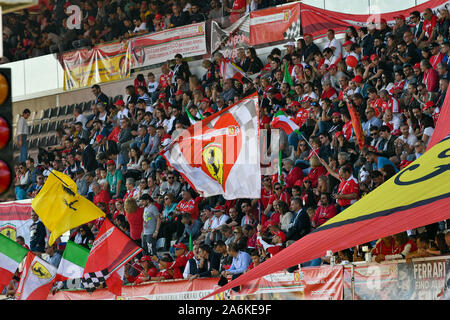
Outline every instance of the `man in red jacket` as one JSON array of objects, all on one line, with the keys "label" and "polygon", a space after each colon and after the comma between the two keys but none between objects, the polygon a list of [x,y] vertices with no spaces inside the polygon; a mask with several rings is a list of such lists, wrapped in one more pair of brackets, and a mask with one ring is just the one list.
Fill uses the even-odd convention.
[{"label": "man in red jacket", "polygon": [[[110,196],[108,192],[105,190],[101,188],[100,184],[99,184],[96,182],[95,181],[92,185],[92,189],[94,193],[93,202],[96,205],[98,205],[98,203],[102,202],[106,204],[109,204],[110,200]],[[107,206],[107,213],[113,213],[109,211],[109,206]]]},{"label": "man in red jacket", "polygon": [[291,188],[294,186],[295,182],[299,180],[303,180],[304,176],[302,169],[298,167],[294,166],[294,164],[293,160],[289,159],[284,159],[283,162],[283,166],[287,173],[287,175],[285,179],[286,185],[287,188]]},{"label": "man in red jacket", "polygon": [[[180,242],[181,243],[174,244],[173,246],[175,250],[175,254],[176,258],[173,262],[167,264],[166,269],[169,270],[173,270],[173,279],[183,279],[183,272],[186,265],[189,260],[190,259],[194,257],[194,256],[193,252],[188,250],[185,244]],[[159,260],[157,256],[152,256],[153,261],[157,261]]]}]

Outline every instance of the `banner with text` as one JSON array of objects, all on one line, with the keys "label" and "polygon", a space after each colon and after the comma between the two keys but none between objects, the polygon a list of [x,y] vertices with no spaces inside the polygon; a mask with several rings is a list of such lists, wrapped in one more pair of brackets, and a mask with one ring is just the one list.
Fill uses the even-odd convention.
[{"label": "banner with text", "polygon": [[255,45],[279,41],[286,40],[292,40],[294,41],[301,36],[300,2],[294,2],[296,3],[291,3],[261,10],[250,12],[250,44]]},{"label": "banner with text", "polygon": [[249,24],[250,20],[250,15],[246,14],[233,24],[229,26],[224,25],[220,25],[216,20],[212,20],[211,25],[211,52],[214,53],[218,51],[223,54],[225,58],[234,60],[237,55],[237,48],[243,48],[248,47],[250,42],[249,36],[250,36]]},{"label": "banner with text", "polygon": [[131,68],[138,68],[165,62],[174,59],[175,54],[180,54],[184,57],[190,57],[205,54],[207,53],[206,44],[206,37],[205,22],[202,22],[148,34],[130,39],[129,40],[131,51]]},{"label": "banner with text", "polygon": [[[276,299],[284,297],[291,299],[300,299],[335,300],[342,299],[343,289],[343,269],[341,265],[334,267],[324,267],[306,268],[294,273],[282,272],[270,275],[249,284],[242,288],[238,295],[229,291],[211,298],[216,300],[265,299]],[[116,296],[106,289],[98,289],[91,293],[81,290],[64,290],[48,296],[48,300],[154,300],[199,300],[218,288],[219,278],[203,278],[192,281],[182,280],[167,281],[123,286],[121,296]]]},{"label": "banner with text", "polygon": [[124,79],[129,77],[131,72],[129,43],[125,41],[101,45],[99,45],[91,49],[86,48],[61,54],[61,61],[64,71],[64,90],[68,90],[91,86],[94,84]]},{"label": "banner with text", "polygon": [[16,241],[17,236],[21,236],[24,238],[25,244],[30,245],[30,231],[29,229],[33,222],[31,218],[31,213],[32,209],[31,204],[31,200],[21,200],[17,201],[4,202],[0,203],[0,233],[6,236],[12,240]]},{"label": "banner with text", "polygon": [[[354,282],[353,287],[355,300],[450,300],[450,269],[450,260],[442,259],[438,259],[414,261],[410,263],[374,264],[363,266],[354,266]],[[345,268],[344,275],[344,295],[346,300],[352,300],[351,268]]]}]

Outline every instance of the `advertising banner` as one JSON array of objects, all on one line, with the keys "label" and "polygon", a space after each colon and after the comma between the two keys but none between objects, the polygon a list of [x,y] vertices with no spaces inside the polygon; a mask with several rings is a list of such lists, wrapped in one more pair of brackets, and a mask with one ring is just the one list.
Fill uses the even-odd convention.
[{"label": "advertising banner", "polygon": [[207,53],[206,44],[206,37],[205,22],[203,22],[166,30],[159,32],[155,32],[128,40],[131,48],[131,68],[138,68],[165,62],[174,59],[175,54],[179,53],[184,57],[190,57]]},{"label": "advertising banner", "polygon": [[250,15],[246,14],[233,24],[229,26],[221,25],[217,22],[213,20],[211,24],[211,51],[213,55],[217,51],[223,54],[225,58],[232,59],[236,58],[237,54],[237,48],[248,47],[250,42],[250,32],[249,27],[250,19]]},{"label": "advertising banner", "polygon": [[[410,263],[375,264],[354,267],[354,300],[443,300],[450,299],[450,293],[448,292],[449,270],[449,260],[441,259],[426,260],[421,261],[414,261]],[[351,291],[351,268],[346,268],[345,273],[345,291],[346,299],[352,300]]]},{"label": "advertising banner", "polygon": [[279,41],[286,40],[295,40],[301,36],[300,2],[294,2],[296,3],[291,3],[261,10],[250,12],[250,44],[255,45]]},{"label": "advertising banner", "polygon": [[[343,289],[343,269],[341,265],[334,267],[322,267],[306,268],[293,273],[282,272],[269,275],[242,287],[240,293],[236,294],[231,291],[209,298],[215,300],[267,299],[282,299],[335,300],[342,299]],[[48,296],[48,300],[199,300],[218,288],[218,278],[205,278],[192,281],[178,280],[123,286],[121,296],[116,296],[106,289],[97,289],[92,293],[88,293],[84,290],[64,290]]]},{"label": "advertising banner", "polygon": [[61,54],[61,61],[64,71],[64,90],[68,90],[73,89],[91,86],[98,83],[106,82],[129,78],[131,70],[130,63],[130,52],[128,42],[118,42],[97,46],[91,49],[86,48]]}]

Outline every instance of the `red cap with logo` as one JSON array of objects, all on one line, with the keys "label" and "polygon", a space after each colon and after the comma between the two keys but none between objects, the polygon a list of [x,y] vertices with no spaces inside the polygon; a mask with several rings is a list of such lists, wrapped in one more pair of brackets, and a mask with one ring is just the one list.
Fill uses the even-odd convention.
[{"label": "red cap with logo", "polygon": [[185,244],[181,242],[178,243],[173,245],[174,248],[177,249],[183,249],[187,251],[187,248]]},{"label": "red cap with logo", "polygon": [[372,61],[376,59],[378,59],[378,55],[374,53],[374,55],[373,53],[370,57],[371,62]]},{"label": "red cap with logo", "polygon": [[351,80],[354,82],[358,83],[362,83],[363,81],[363,77],[361,75],[357,75]]},{"label": "red cap with logo", "polygon": [[283,242],[287,241],[286,240],[286,236],[284,232],[280,231],[274,231],[271,233],[275,236],[279,237],[282,241]]},{"label": "red cap with logo", "polygon": [[434,102],[430,100],[431,101],[428,101],[426,102],[424,107],[423,110],[426,110],[430,108],[435,106],[435,103]]}]

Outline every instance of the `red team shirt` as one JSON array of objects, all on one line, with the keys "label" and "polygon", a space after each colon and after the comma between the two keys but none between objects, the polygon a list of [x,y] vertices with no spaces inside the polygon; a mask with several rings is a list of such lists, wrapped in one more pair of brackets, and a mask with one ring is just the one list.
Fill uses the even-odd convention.
[{"label": "red team shirt", "polygon": [[201,200],[202,198],[200,197],[198,197],[194,199],[190,199],[189,201],[181,200],[177,206],[176,208],[178,208],[180,212],[187,212],[191,214],[193,219],[196,220],[198,217],[198,204]]},{"label": "red team shirt", "polygon": [[[341,180],[338,190],[338,193],[342,195],[350,194],[355,193],[359,193],[359,185],[357,180],[352,176],[347,180]],[[357,201],[357,199],[338,199],[337,201],[340,206],[342,207],[350,205]]]}]

